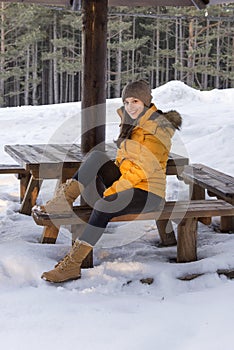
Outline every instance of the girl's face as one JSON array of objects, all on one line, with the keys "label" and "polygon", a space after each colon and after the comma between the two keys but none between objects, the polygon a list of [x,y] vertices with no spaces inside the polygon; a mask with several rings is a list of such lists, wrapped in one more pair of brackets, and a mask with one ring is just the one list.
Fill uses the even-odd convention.
[{"label": "girl's face", "polygon": [[133,119],[137,119],[137,118],[144,109],[144,103],[140,100],[136,98],[132,97],[129,97],[124,100],[124,106],[126,111],[130,116]]}]

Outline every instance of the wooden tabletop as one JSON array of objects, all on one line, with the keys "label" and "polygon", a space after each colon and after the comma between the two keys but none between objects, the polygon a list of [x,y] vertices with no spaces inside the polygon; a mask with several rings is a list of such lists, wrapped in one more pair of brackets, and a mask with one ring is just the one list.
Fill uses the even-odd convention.
[{"label": "wooden tabletop", "polygon": [[[71,173],[70,175],[77,170],[84,159],[85,156],[82,152],[79,144],[42,144],[26,145],[28,144],[21,145],[18,144],[14,145],[6,145],[4,149],[13,159],[28,171],[32,173],[35,178],[56,178],[60,177],[61,171],[69,172],[69,168]],[[188,158],[172,153],[170,153],[167,168],[167,175],[177,175],[183,168],[183,167],[189,163]],[[113,143],[105,146],[107,155],[112,159],[115,159],[116,151],[117,150],[116,145]]]},{"label": "wooden tabletop", "polygon": [[[25,181],[26,181],[21,190],[23,197],[20,212],[27,215],[31,215],[31,209],[36,203],[37,197],[43,180],[50,179],[59,179],[60,182],[64,182],[73,176],[80,165],[84,160],[85,156],[81,150],[81,146],[77,144],[39,144],[29,145],[26,144],[22,145],[6,145],[4,150],[32,176],[25,177]],[[188,158],[172,153],[171,152],[167,165],[167,175],[180,175],[184,168],[184,166],[188,164]],[[117,149],[115,143],[110,144],[106,144],[105,147],[107,154],[111,159],[115,159]]]}]

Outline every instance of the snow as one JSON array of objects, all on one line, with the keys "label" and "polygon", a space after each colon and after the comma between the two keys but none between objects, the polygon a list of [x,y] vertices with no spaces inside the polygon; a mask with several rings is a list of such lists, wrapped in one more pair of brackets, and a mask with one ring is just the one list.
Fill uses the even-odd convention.
[{"label": "snow", "polygon": [[[42,228],[36,225],[31,217],[19,214],[19,183],[14,175],[1,175],[0,210],[0,331],[1,347],[9,350],[46,349],[56,350],[63,349],[110,349],[133,350],[153,348],[160,350],[211,350],[233,350],[232,327],[234,308],[233,298],[234,281],[215,273],[216,269],[234,268],[234,235],[215,233],[211,227],[199,224],[198,245],[198,261],[185,264],[175,264],[176,247],[158,248],[159,237],[154,222],[120,224],[110,224],[95,249],[94,268],[82,270],[82,279],[58,285],[49,284],[40,278],[42,272],[49,269],[66,254],[71,244],[71,236],[66,227],[61,229],[56,245],[40,244]],[[154,103],[162,110],[174,109],[181,113],[184,126],[174,139],[173,150],[187,155],[192,163],[196,162],[203,163],[233,176],[234,172],[233,151],[233,132],[234,89],[203,91],[193,89],[178,81],[173,81],[153,90]],[[4,144],[80,142],[80,102],[57,105],[9,108],[0,108],[0,163],[12,163],[12,159],[4,151]],[[107,141],[111,142],[117,136],[119,120],[115,110],[122,104],[120,99],[107,100]],[[188,191],[187,186],[170,176],[168,181],[167,198],[186,198]],[[41,202],[52,196],[54,181],[46,181],[37,202]],[[204,274],[192,281],[183,281],[177,278],[187,273]],[[150,285],[140,283],[140,278],[153,277],[154,283]],[[218,217],[213,221],[218,224]]]}]

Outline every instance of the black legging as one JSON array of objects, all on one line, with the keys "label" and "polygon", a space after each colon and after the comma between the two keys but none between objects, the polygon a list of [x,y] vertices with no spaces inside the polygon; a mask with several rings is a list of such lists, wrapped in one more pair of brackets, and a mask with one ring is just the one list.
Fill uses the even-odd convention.
[{"label": "black legging", "polygon": [[[103,233],[109,221],[114,217],[126,214],[147,212],[155,210],[162,204],[164,200],[155,194],[137,188],[133,188],[110,195],[103,198],[101,196],[104,189],[112,185],[114,181],[118,180],[121,175],[118,167],[107,156],[104,152],[98,151],[93,151],[88,156],[76,173],[73,178],[77,180],[86,188],[82,195],[87,203],[93,205],[93,209],[87,225],[79,239],[87,242],[92,245],[95,245]],[[97,189],[97,181],[104,186],[98,191]]]}]

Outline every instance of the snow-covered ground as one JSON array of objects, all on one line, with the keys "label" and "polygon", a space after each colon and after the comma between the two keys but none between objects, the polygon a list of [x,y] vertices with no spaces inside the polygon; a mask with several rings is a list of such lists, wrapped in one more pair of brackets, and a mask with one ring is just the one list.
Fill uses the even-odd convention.
[{"label": "snow-covered ground", "polygon": [[[131,223],[118,225],[111,224],[95,249],[95,268],[88,270],[82,270],[82,279],[59,285],[48,284],[40,278],[42,272],[51,268],[68,250],[71,244],[70,232],[63,227],[55,245],[39,244],[42,228],[34,223],[31,217],[19,214],[19,183],[14,175],[0,175],[0,210],[0,343],[2,349],[13,350],[41,349],[134,350],[142,349],[175,350],[233,350],[232,328],[234,309],[234,281],[214,273],[217,269],[234,268],[234,235],[215,233],[212,228],[199,224],[198,245],[198,262],[178,264],[172,262],[176,255],[176,247],[158,248],[159,237],[154,222]],[[174,138],[173,150],[189,156],[191,162],[203,163],[234,176],[233,148],[234,120],[234,89],[201,92],[193,89],[178,81],[172,81],[165,85],[153,90],[154,103],[162,110],[176,109],[183,116],[183,128]],[[32,107],[0,108],[0,163],[12,163],[12,159],[4,152],[4,144],[27,143],[80,142],[80,103],[70,103],[58,105]],[[117,136],[119,120],[115,110],[122,104],[120,99],[107,100],[107,140],[111,141]],[[171,177],[168,182],[167,197],[171,199],[185,198],[188,192],[186,187]],[[38,201],[42,202],[52,195],[54,182],[46,181]],[[205,273],[192,281],[182,281],[177,278],[186,273]],[[145,277],[154,277],[153,285],[141,284],[139,280]]]}]

